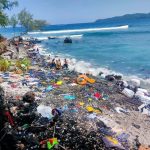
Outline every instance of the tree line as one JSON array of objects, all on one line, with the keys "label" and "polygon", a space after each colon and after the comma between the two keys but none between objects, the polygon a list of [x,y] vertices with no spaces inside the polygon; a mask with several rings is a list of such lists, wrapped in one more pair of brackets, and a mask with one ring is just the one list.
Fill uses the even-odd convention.
[{"label": "tree line", "polygon": [[24,9],[16,15],[13,15],[13,16],[9,18],[5,12],[5,10],[9,10],[13,8],[14,7],[18,6],[18,2],[16,0],[12,1],[8,0],[0,0],[0,26],[6,27],[4,26],[10,25],[15,29],[17,25],[22,25],[20,26],[24,27],[26,32],[33,30],[38,30],[42,28],[42,27],[47,25],[48,23],[44,20],[42,20],[34,19],[33,15],[25,9]]}]

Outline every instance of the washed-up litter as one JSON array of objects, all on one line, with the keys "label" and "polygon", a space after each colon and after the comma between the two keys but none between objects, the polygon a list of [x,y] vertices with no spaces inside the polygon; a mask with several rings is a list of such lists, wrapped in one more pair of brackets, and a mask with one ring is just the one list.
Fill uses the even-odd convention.
[{"label": "washed-up litter", "polygon": [[139,111],[143,114],[145,114],[150,115],[150,104],[142,104],[142,105],[138,107]]},{"label": "washed-up litter", "polygon": [[69,84],[69,86],[77,86],[77,84],[76,83],[73,83]]},{"label": "washed-up litter", "polygon": [[55,84],[59,85],[59,86],[63,84],[63,81],[57,81],[57,83]]},{"label": "washed-up litter", "polygon": [[134,96],[134,92],[132,90],[125,88],[124,89],[122,92],[124,95],[130,98],[132,98]]},{"label": "washed-up litter", "polygon": [[[18,128],[13,131],[19,130],[18,138],[21,143],[25,145],[25,149],[59,149],[57,150],[66,149],[82,149],[91,150],[95,149],[97,150],[102,149],[106,150],[111,149],[124,149],[128,150],[127,145],[128,147],[129,134],[125,133],[122,118],[120,116],[126,114],[127,120],[131,114],[129,114],[130,110],[135,111],[139,106],[139,111],[148,114],[149,110],[149,95],[148,91],[139,87],[140,82],[136,80],[132,80],[132,85],[122,80],[121,76],[109,75],[100,75],[105,78],[98,78],[88,74],[86,75],[80,74],[74,71],[63,70],[63,69],[58,70],[47,68],[45,61],[45,57],[41,55],[40,60],[42,62],[43,68],[38,67],[39,60],[32,60],[38,65],[33,67],[35,69],[30,69],[28,73],[23,74],[2,74],[2,77],[9,77],[9,81],[5,80],[5,84],[9,85],[16,84],[18,88],[11,88],[13,92],[12,94],[13,98],[6,98]],[[30,92],[26,93],[22,98],[17,91],[19,88],[25,90],[25,88],[29,88]],[[137,123],[133,123],[130,125],[134,128],[142,130],[142,126]],[[23,79],[28,81],[27,87],[22,87],[21,82]],[[146,104],[140,106],[138,102],[140,100]],[[21,140],[22,137],[26,137],[25,142]],[[121,90],[123,94],[120,94]],[[14,92],[18,93],[14,95]]]},{"label": "washed-up litter", "polygon": [[77,79],[77,83],[81,85],[86,85],[87,83],[88,82],[92,84],[95,83],[95,80],[86,76],[87,75],[79,75],[79,77]]},{"label": "washed-up litter", "polygon": [[102,111],[98,108],[94,108],[90,106],[87,106],[86,109],[87,111],[91,113],[91,112],[98,113],[102,113]]},{"label": "washed-up litter", "polygon": [[73,95],[66,95],[65,94],[64,99],[69,100],[75,100],[77,98]]},{"label": "washed-up litter", "polygon": [[106,136],[102,138],[104,139],[103,140],[106,146],[106,147],[111,148],[116,148],[124,150],[126,149],[120,144],[118,140],[110,136]]},{"label": "washed-up litter", "polygon": [[119,113],[128,113],[128,111],[122,108],[118,107],[116,107],[115,110]]},{"label": "washed-up litter", "polygon": [[53,88],[52,86],[48,86],[45,90],[45,92],[49,92],[54,89]]},{"label": "washed-up litter", "polygon": [[99,99],[103,96],[98,92],[96,92],[95,94],[94,92],[94,97],[98,99]]},{"label": "washed-up litter", "polygon": [[88,115],[87,117],[91,119],[93,119],[97,118],[97,115],[93,113],[93,114]]},{"label": "washed-up litter", "polygon": [[118,141],[123,142],[127,142],[129,137],[129,134],[123,133],[122,133],[118,135],[117,136]]},{"label": "washed-up litter", "polygon": [[48,106],[41,105],[37,107],[37,112],[42,115],[42,116],[47,118],[50,119],[52,118],[52,108]]},{"label": "washed-up litter", "polygon": [[86,103],[83,102],[79,102],[79,105],[82,106]]}]

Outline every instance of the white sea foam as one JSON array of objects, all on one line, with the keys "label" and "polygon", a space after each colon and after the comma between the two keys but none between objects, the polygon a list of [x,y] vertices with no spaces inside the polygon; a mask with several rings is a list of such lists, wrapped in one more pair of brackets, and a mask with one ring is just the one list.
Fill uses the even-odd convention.
[{"label": "white sea foam", "polygon": [[64,38],[69,37],[73,39],[79,39],[83,37],[83,34],[79,34],[81,35],[66,35],[60,36],[56,36],[56,38]]},{"label": "white sea foam", "polygon": [[99,28],[94,28],[80,29],[67,30],[63,30],[51,31],[35,32],[28,32],[28,34],[31,34],[29,35],[34,34],[55,34],[66,33],[70,33],[85,32],[95,32],[102,31],[117,30],[121,30],[128,29],[129,26],[128,25],[124,25],[124,26],[113,27]]}]

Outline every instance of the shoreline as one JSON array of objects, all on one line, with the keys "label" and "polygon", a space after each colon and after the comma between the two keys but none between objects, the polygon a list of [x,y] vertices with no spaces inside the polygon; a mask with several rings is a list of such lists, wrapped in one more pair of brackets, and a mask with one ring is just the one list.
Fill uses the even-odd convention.
[{"label": "shoreline", "polygon": [[51,55],[54,59],[57,55],[61,59],[67,58],[69,62],[73,65],[69,68],[71,71],[78,71],[76,72],[85,74],[88,73],[99,78],[104,78],[108,75],[114,75],[121,76],[123,81],[128,82],[128,84],[131,84],[132,80],[131,82],[132,79],[139,80],[138,82],[141,82],[138,84],[140,84],[139,86],[144,89],[148,90],[149,93],[150,91],[150,78],[144,77],[144,76],[142,77],[135,74],[125,74],[118,71],[119,72],[110,69],[106,67],[100,67],[97,65],[93,65],[92,63],[82,60],[78,60],[78,59],[73,57],[69,55],[69,56],[66,55],[61,53],[57,54],[52,53],[48,50],[44,48],[42,50],[43,46],[42,44],[38,44],[41,48],[42,49],[41,52],[42,55]]},{"label": "shoreline", "polygon": [[[95,141],[100,138],[92,148],[96,147],[97,148],[101,146],[107,149],[109,149],[106,145],[104,138],[109,135],[115,139],[117,139],[118,135],[122,135],[124,133],[130,136],[125,140],[129,140],[124,145],[122,141],[118,140],[119,146],[117,145],[119,148],[123,148],[130,149],[137,144],[134,143],[137,135],[140,137],[138,139],[141,144],[146,146],[150,145],[149,138],[150,140],[149,134],[150,136],[149,126],[145,120],[150,121],[150,118],[146,115],[141,114],[138,110],[138,108],[142,103],[135,97],[130,98],[123,95],[120,87],[116,83],[121,80],[106,78],[98,78],[91,75],[86,75],[96,80],[96,82],[92,84],[87,83],[84,87],[80,85],[75,82],[77,78],[80,74],[76,72],[67,70],[56,70],[45,69],[39,65],[31,67],[35,67],[35,72],[39,72],[36,69],[42,70],[46,74],[50,73],[53,75],[48,79],[50,80],[44,79],[45,85],[39,86],[38,87],[38,83],[42,81],[39,77],[31,77],[28,72],[25,77],[28,82],[28,86],[22,86],[20,81],[24,78],[19,75],[15,77],[14,73],[10,74],[9,79],[4,80],[1,85],[5,90],[5,92],[8,102],[10,98],[7,95],[11,96],[11,92],[16,96],[20,96],[20,101],[22,101],[22,97],[26,92],[30,91],[34,92],[35,96],[35,101],[38,105],[42,105],[49,106],[54,109],[55,108],[59,108],[63,109],[62,115],[55,124],[59,126],[58,131],[55,131],[58,139],[63,147],[67,147],[70,141],[69,136],[73,136],[72,139],[76,137],[72,135],[73,130],[79,130],[81,135],[80,139],[84,139],[86,142],[86,135],[88,137],[91,132],[94,132]],[[64,99],[64,94],[71,96],[75,96],[75,99],[70,101]],[[8,84],[8,80],[13,81],[13,79],[17,87],[13,88]],[[42,92],[51,85],[52,89],[48,92]],[[84,143],[80,144],[77,142],[81,141],[76,139],[76,142],[73,144],[75,147],[75,143],[80,147]],[[64,125],[68,131],[66,135],[63,134],[64,130]],[[69,125],[72,121],[75,129],[72,129]],[[64,82],[60,85],[56,85],[57,81],[61,81]],[[88,106],[95,108],[91,111],[88,111]],[[19,55],[22,57],[26,56],[20,53],[24,51],[22,48]],[[93,95],[98,92],[101,96],[97,97]],[[67,140],[61,141],[61,138],[65,138],[69,140],[68,143]],[[139,84],[135,81],[131,84]],[[46,61],[46,56],[43,56],[45,61]],[[102,111],[100,113],[97,108],[98,108]],[[115,132],[115,134],[110,134],[111,132]],[[91,145],[89,143],[87,140],[87,145]],[[105,132],[101,130],[105,128]],[[54,78],[52,83],[51,78]],[[74,148],[69,145],[69,148]],[[9,92],[6,90],[10,88]],[[112,128],[108,130],[107,127]],[[20,89],[19,93],[16,92]],[[106,126],[102,125],[103,122]],[[66,105],[69,108],[65,108]],[[68,125],[65,125],[65,121]],[[62,126],[60,122],[61,122],[62,120]],[[105,133],[106,131],[110,133]],[[113,147],[117,146],[115,144]]]}]

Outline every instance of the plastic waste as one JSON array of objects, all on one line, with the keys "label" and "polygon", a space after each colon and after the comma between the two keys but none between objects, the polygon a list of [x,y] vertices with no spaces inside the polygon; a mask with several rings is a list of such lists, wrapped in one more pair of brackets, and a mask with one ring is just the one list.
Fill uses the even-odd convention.
[{"label": "plastic waste", "polygon": [[149,105],[145,104],[142,104],[142,105],[138,107],[139,111],[143,114],[150,115],[150,103]]},{"label": "plastic waste", "polygon": [[130,98],[132,98],[134,96],[134,92],[132,90],[125,88],[124,89],[122,92],[124,95]]},{"label": "plastic waste", "polygon": [[49,86],[46,88],[46,92],[49,92],[54,89],[53,88],[52,86]]},{"label": "plastic waste", "polygon": [[94,93],[94,97],[98,99],[102,97],[102,96],[99,92],[95,92],[97,93]]},{"label": "plastic waste", "polygon": [[54,146],[58,144],[57,138],[51,138],[53,139],[48,139],[47,146],[48,150],[52,149]]},{"label": "plastic waste", "polygon": [[90,106],[87,106],[86,109],[88,112],[93,112],[94,108]]},{"label": "plastic waste", "polygon": [[52,109],[52,108],[48,106],[40,105],[37,107],[37,112],[42,115],[42,116],[47,118],[50,119],[52,118],[52,113],[51,115]]},{"label": "plastic waste", "polygon": [[128,111],[120,107],[116,107],[115,110],[119,113],[123,113],[121,112],[128,113]]},{"label": "plastic waste", "polygon": [[76,97],[73,95],[66,95],[65,94],[64,99],[69,100],[75,100]]},{"label": "plastic waste", "polygon": [[60,85],[59,86],[63,84],[63,81],[57,81],[56,85]]},{"label": "plastic waste", "polygon": [[123,133],[122,133],[118,135],[117,138],[119,142],[127,142],[129,137],[129,134]]},{"label": "plastic waste", "polygon": [[116,148],[124,150],[126,149],[120,144],[118,140],[110,136],[106,136],[102,138],[104,142],[106,147],[110,148],[114,147],[112,148]]},{"label": "plastic waste", "polygon": [[84,102],[79,102],[79,105],[82,106],[84,105]]},{"label": "plastic waste", "polygon": [[139,97],[140,101],[146,104],[150,104],[150,97],[149,96],[141,95]]},{"label": "plastic waste", "polygon": [[91,114],[87,116],[90,120],[91,119],[97,118],[96,114]]}]

